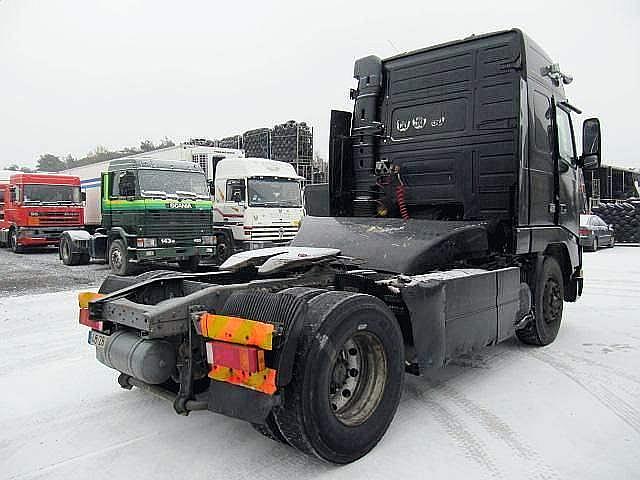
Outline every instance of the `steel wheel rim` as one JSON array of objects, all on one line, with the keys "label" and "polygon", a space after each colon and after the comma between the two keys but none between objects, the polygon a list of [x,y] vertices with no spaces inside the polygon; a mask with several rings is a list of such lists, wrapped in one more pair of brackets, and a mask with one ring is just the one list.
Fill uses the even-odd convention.
[{"label": "steel wheel rim", "polygon": [[543,307],[544,319],[546,323],[550,324],[558,321],[561,316],[562,312],[563,301],[559,283],[554,279],[549,278],[545,285],[544,292],[544,302]]},{"label": "steel wheel rim", "polygon": [[111,265],[115,267],[116,269],[120,269],[122,266],[122,253],[118,247],[116,247],[112,250],[111,257]]},{"label": "steel wheel rim", "polygon": [[328,388],[328,399],[330,408],[336,418],[342,423],[348,426],[356,426],[365,422],[374,412],[383,396],[387,375],[387,360],[383,345],[377,336],[369,332],[357,332],[346,340],[342,347],[337,351],[332,365]]},{"label": "steel wheel rim", "polygon": [[218,258],[221,260],[226,260],[226,259],[228,255],[228,250],[225,241],[217,246],[218,252]]}]

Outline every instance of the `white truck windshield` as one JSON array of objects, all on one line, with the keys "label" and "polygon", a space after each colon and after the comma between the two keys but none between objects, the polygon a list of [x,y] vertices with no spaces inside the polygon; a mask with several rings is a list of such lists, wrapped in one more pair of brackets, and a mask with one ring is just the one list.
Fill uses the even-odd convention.
[{"label": "white truck windshield", "polygon": [[143,196],[166,196],[210,198],[207,183],[204,175],[199,173],[168,170],[140,170],[138,171],[140,189]]},{"label": "white truck windshield", "polygon": [[272,178],[250,178],[248,181],[248,202],[249,206],[274,207],[302,207],[300,185],[298,181]]}]

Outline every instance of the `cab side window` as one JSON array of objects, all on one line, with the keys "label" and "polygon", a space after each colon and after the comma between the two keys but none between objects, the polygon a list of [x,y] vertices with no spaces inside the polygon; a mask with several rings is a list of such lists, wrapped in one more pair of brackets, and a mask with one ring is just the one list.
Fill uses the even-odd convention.
[{"label": "cab side window", "polygon": [[558,147],[558,150],[560,158],[569,164],[575,164],[575,157],[574,146],[569,114],[558,107],[557,112]]},{"label": "cab side window", "polygon": [[135,173],[128,171],[124,172],[114,172],[110,174],[110,197],[122,197],[135,196],[136,192],[136,188]]},{"label": "cab side window", "polygon": [[246,190],[245,185],[243,180],[228,180],[226,190],[226,202],[244,202],[246,198]]},{"label": "cab side window", "polygon": [[119,188],[119,184],[117,174],[116,172],[111,172],[113,173],[109,173],[109,197],[111,198],[120,196]]},{"label": "cab side window", "polygon": [[536,91],[533,97],[534,101],[535,133],[535,145],[538,150],[544,152],[551,152],[550,134],[551,132],[551,104],[549,98],[545,95]]}]

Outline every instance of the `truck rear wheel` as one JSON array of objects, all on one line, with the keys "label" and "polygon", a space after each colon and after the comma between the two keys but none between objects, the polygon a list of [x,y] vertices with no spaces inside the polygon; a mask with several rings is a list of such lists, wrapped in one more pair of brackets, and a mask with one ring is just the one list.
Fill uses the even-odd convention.
[{"label": "truck rear wheel", "polygon": [[64,265],[71,266],[80,265],[84,265],[90,263],[90,258],[89,254],[83,253],[73,253],[72,246],[69,239],[65,237],[60,240],[59,249],[59,255]]},{"label": "truck rear wheel", "polygon": [[556,259],[548,256],[543,259],[536,272],[538,272],[533,291],[534,299],[534,318],[523,328],[516,331],[517,336],[523,343],[541,346],[548,345],[554,341],[558,333],[560,327],[563,309],[564,295],[564,287],[562,271]]},{"label": "truck rear wheel", "polygon": [[368,295],[346,292],[326,292],[309,300],[308,320],[302,332],[291,382],[285,387],[283,407],[274,408],[274,416],[280,431],[289,444],[304,452],[333,463],[344,464],[357,460],[373,448],[384,435],[394,416],[400,399],[404,377],[404,344],[397,320],[382,301]]},{"label": "truck rear wheel", "polygon": [[120,238],[112,242],[109,249],[109,264],[112,272],[118,275],[126,276],[135,273],[136,267],[129,260],[127,249],[124,243]]}]

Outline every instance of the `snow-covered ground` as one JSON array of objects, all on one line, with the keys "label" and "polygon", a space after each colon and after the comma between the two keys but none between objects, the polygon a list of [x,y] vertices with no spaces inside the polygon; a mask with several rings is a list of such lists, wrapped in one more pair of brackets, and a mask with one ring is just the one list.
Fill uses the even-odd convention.
[{"label": "snow-covered ground", "polygon": [[87,329],[77,325],[76,292],[63,292],[0,298],[0,477],[8,479],[38,478],[55,479],[198,479],[267,478],[290,479],[317,478],[460,478],[621,479],[640,478],[640,248],[620,247],[585,255],[586,288],[582,300],[566,307],[564,321],[557,342],[546,348],[528,348],[513,340],[449,367],[428,378],[408,376],[402,402],[395,419],[381,443],[364,459],[344,467],[329,466],[260,436],[246,423],[203,411],[183,417],[174,414],[169,404],[138,390],[124,391],[117,386],[113,372],[97,363],[86,341]]}]

